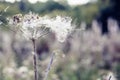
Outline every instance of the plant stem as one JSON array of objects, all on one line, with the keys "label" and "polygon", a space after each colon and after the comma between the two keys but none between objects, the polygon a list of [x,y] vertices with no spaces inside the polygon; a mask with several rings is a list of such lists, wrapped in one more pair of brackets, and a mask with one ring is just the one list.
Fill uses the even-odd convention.
[{"label": "plant stem", "polygon": [[51,58],[46,70],[45,76],[43,80],[46,80],[48,76],[48,74],[50,70],[51,66],[53,62],[54,56],[55,58],[55,54],[54,52],[51,56]]},{"label": "plant stem", "polygon": [[33,60],[34,72],[34,80],[38,80],[38,76],[37,63],[37,59],[36,48],[35,41],[36,43],[35,39],[32,39],[34,52],[33,56]]},{"label": "plant stem", "polygon": [[111,75],[108,80],[111,80],[111,76],[112,77]]}]

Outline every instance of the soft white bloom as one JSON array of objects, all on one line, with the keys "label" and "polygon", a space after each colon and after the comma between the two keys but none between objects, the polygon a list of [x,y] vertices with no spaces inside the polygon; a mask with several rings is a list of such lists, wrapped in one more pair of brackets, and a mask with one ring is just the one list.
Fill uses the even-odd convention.
[{"label": "soft white bloom", "polygon": [[72,19],[69,17],[64,17],[58,16],[54,19],[51,19],[51,23],[50,21],[48,25],[50,27],[52,31],[56,34],[57,40],[61,42],[64,42],[67,37],[68,33],[72,31],[73,29],[72,25],[71,24]]},{"label": "soft white bloom", "polygon": [[14,26],[15,24],[15,26],[19,25],[19,24],[22,20],[22,14],[17,14],[15,15],[11,18],[6,18],[8,19],[9,25]]},{"label": "soft white bloom", "polygon": [[22,21],[21,30],[23,32],[23,36],[24,36],[29,39],[36,38],[40,37],[38,35],[40,34],[38,30],[41,28],[40,19],[41,18],[37,15],[30,12],[29,14],[25,15],[24,16]]},{"label": "soft white bloom", "polygon": [[45,24],[43,21],[43,19],[46,20],[42,17],[39,17],[38,15],[31,12],[30,13],[23,16],[19,14],[18,14],[14,16],[12,17],[14,18],[10,18],[8,19],[9,21],[9,25],[15,29],[13,30],[19,30],[24,37],[28,39],[37,39],[42,35],[44,35],[42,34],[46,31]]},{"label": "soft white bloom", "polygon": [[58,41],[62,42],[65,41],[66,38],[69,32],[71,32],[71,31],[73,28],[71,24],[72,19],[69,17],[64,17],[58,16],[55,18],[50,18],[46,16],[45,17],[41,17],[36,14],[35,14],[31,12],[30,13],[23,16],[19,15],[16,15],[12,18],[14,19],[9,19],[9,24],[18,28],[22,33],[22,35],[28,39],[37,39],[42,36],[46,34],[47,32],[51,31],[55,33],[58,40]]},{"label": "soft white bloom", "polygon": [[22,14],[17,14],[15,15],[11,18],[7,18],[9,26],[11,27],[13,31],[18,31],[21,25],[22,19]]},{"label": "soft white bloom", "polygon": [[23,19],[22,26],[23,29],[30,28],[34,28],[38,26],[40,19],[41,18],[37,15],[30,12],[29,14],[24,15]]}]

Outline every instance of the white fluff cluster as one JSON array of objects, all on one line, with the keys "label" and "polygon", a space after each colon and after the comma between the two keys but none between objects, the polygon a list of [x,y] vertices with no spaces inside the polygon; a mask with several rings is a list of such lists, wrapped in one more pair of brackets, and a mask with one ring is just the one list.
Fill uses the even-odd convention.
[{"label": "white fluff cluster", "polygon": [[18,15],[14,15],[12,18],[8,17],[10,18],[6,18],[8,19],[8,23],[10,27],[11,27],[13,31],[18,31],[21,25],[22,19],[22,14],[16,14]]},{"label": "white fluff cluster", "polygon": [[38,15],[31,13],[27,14],[23,17],[22,23],[21,30],[23,32],[23,36],[29,39],[33,39],[34,38],[35,39],[39,38],[42,33],[40,34],[41,29],[43,26],[43,24],[41,24],[42,18],[41,19]]},{"label": "white fluff cluster", "polygon": [[37,39],[42,36],[46,34],[44,33],[51,31],[55,33],[58,40],[58,41],[63,42],[64,42],[69,32],[71,32],[71,31],[73,28],[71,24],[72,19],[69,17],[64,17],[58,16],[55,18],[49,18],[45,16],[46,17],[41,17],[36,14],[35,14],[31,12],[30,13],[23,16],[19,14],[20,15],[16,15],[9,19],[9,25],[13,26],[22,32],[23,36],[24,36],[28,39]]},{"label": "white fluff cluster", "polygon": [[50,20],[52,21],[49,23],[48,22],[48,27],[50,27],[50,28],[56,35],[58,41],[63,42],[64,42],[69,32],[70,33],[73,29],[73,28],[71,24],[72,19],[69,17],[64,17],[58,16],[55,18]]}]

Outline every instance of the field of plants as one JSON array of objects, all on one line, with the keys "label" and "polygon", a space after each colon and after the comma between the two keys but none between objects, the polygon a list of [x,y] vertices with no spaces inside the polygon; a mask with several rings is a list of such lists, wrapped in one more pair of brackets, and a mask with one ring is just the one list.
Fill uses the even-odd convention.
[{"label": "field of plants", "polygon": [[[105,12],[112,10],[111,6],[116,6],[111,4],[111,0],[91,2],[87,4],[83,5],[72,6],[68,5],[66,0],[58,0],[58,2],[52,1],[54,0],[49,0],[45,3],[38,2],[34,4],[29,3],[27,0],[18,2],[10,3],[4,0],[0,2],[0,80],[120,80],[120,41],[119,18],[119,14],[110,15]],[[106,16],[104,16],[107,15],[107,19]]]}]

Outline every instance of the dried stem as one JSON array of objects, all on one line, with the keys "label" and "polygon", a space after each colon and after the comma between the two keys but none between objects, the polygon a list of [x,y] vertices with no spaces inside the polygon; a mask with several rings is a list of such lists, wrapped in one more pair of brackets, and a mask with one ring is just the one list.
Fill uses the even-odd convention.
[{"label": "dried stem", "polygon": [[52,65],[55,54],[54,52],[51,56],[51,59],[47,67],[44,79],[45,80],[47,79],[49,71],[50,71],[51,65]]},{"label": "dried stem", "polygon": [[38,76],[37,63],[37,57],[36,50],[35,39],[32,39],[34,51],[33,57],[33,61],[34,71],[34,80],[38,80]]},{"label": "dried stem", "polygon": [[112,77],[111,75],[108,80],[111,80],[111,76]]}]

